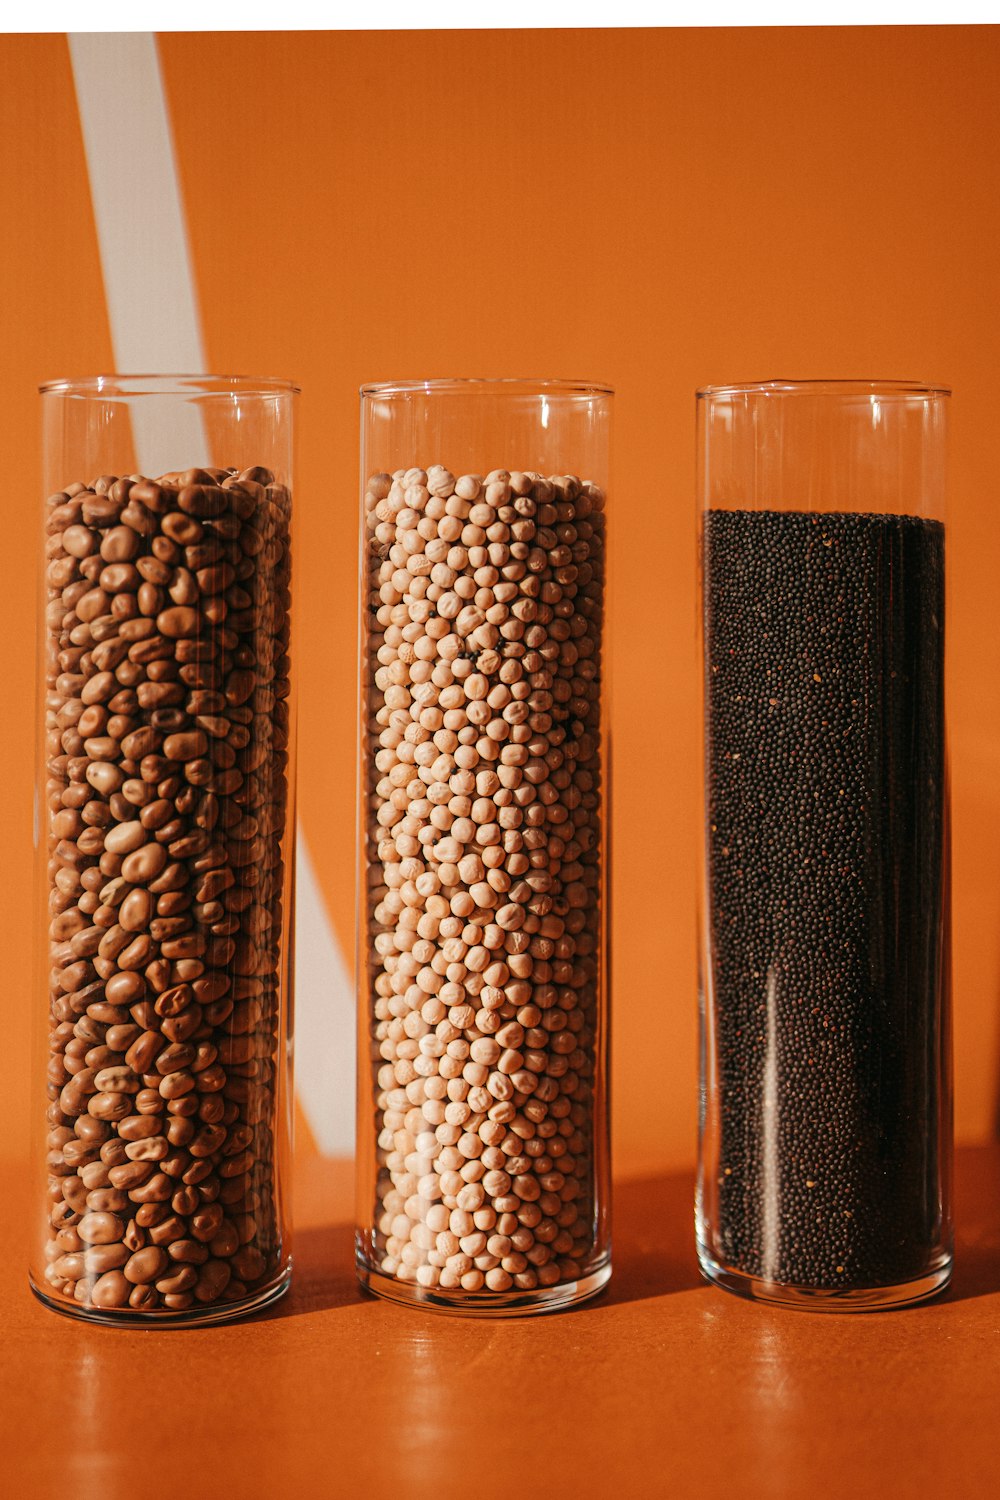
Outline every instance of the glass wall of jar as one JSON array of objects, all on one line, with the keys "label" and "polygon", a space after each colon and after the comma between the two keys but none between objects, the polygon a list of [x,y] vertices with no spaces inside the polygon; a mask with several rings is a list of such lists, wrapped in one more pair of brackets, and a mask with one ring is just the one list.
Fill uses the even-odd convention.
[{"label": "glass wall of jar", "polygon": [[948,773],[944,709],[944,520],[947,390],[905,381],[770,382],[698,392],[699,522],[702,558],[705,808],[701,960],[701,1144],[697,1210],[698,1251],[705,1276],[732,1291],[774,1302],[844,1311],[920,1301],[948,1284],[952,1263]]},{"label": "glass wall of jar", "polygon": [[612,392],[604,386],[576,382],[457,380],[371,386],[362,391],[361,619],[358,1186],[357,1267],[363,1284],[386,1297],[464,1312],[524,1313],[567,1305],[599,1292],[609,1277],[607,1060],[608,778],[605,675],[606,513]]},{"label": "glass wall of jar", "polygon": [[289,661],[290,524],[295,387],[283,381],[201,376],[106,376],[42,386],[44,484],[36,825],[36,1151],[40,1201],[29,1266],[32,1289],[52,1308],[105,1323],[183,1324],[227,1318],[261,1307],[286,1290],[290,1272],[288,1189],[291,1021],[290,953],[294,860],[294,719]]}]

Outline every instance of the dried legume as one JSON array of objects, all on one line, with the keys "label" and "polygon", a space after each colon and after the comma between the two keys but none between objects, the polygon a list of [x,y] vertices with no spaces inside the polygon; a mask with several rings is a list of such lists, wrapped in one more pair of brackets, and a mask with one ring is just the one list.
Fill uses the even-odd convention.
[{"label": "dried legume", "polygon": [[46,784],[49,892],[48,1236],[44,1277],[46,1294],[93,1308],[176,1313],[249,1298],[273,1281],[283,1258],[275,1176],[278,1122],[276,1092],[285,948],[283,925],[288,745],[289,493],[266,468],[202,470],[71,483],[47,502]]},{"label": "dried legume", "polygon": [[437,465],[372,475],[365,500],[369,602],[367,730],[367,966],[378,1168],[371,1244],[379,1272],[424,1289],[458,1293],[523,1293],[581,1279],[596,1261],[595,1164],[600,1057],[602,871],[601,648],[605,570],[604,493],[574,477],[502,470],[458,477]]}]

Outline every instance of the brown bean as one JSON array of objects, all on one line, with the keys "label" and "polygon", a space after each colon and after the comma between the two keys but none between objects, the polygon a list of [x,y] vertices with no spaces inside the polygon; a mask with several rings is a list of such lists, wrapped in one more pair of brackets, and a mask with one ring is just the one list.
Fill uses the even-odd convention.
[{"label": "brown bean", "polygon": [[210,1259],[201,1268],[193,1295],[200,1303],[207,1303],[215,1301],[222,1295],[232,1276],[232,1271],[229,1261]]},{"label": "brown bean", "polygon": [[162,1033],[169,1041],[178,1043],[185,1042],[201,1028],[204,1018],[204,1014],[202,1008],[196,1004],[191,1006],[177,1017],[168,1017],[162,1021]]},{"label": "brown bean", "polygon": [[105,834],[104,847],[108,852],[124,856],[141,847],[145,839],[145,831],[138,819],[113,825]]},{"label": "brown bean", "polygon": [[191,1155],[198,1158],[210,1156],[219,1150],[225,1142],[227,1134],[226,1128],[220,1124],[204,1125],[190,1144],[189,1149]]},{"label": "brown bean", "polygon": [[129,503],[120,511],[120,520],[140,535],[147,537],[153,535],[157,528],[157,517],[143,505],[133,498],[130,493]]},{"label": "brown bean", "polygon": [[185,1221],[177,1214],[172,1214],[149,1229],[149,1236],[152,1242],[157,1245],[166,1245],[177,1239],[182,1238],[186,1231]]},{"label": "brown bean", "polygon": [[168,1155],[169,1145],[165,1137],[159,1136],[153,1136],[131,1142],[126,1148],[129,1159],[135,1161],[159,1161]]},{"label": "brown bean", "polygon": [[163,753],[169,760],[185,762],[204,755],[208,744],[207,736],[201,729],[170,735],[164,742]]},{"label": "brown bean", "polygon": [[131,1112],[132,1102],[129,1095],[119,1092],[109,1092],[92,1095],[88,1101],[87,1108],[89,1114],[98,1119],[107,1122],[114,1122],[123,1118]]},{"label": "brown bean", "polygon": [[91,623],[107,613],[110,602],[109,596],[100,588],[94,588],[85,592],[76,600],[75,607],[79,620],[87,623]]},{"label": "brown bean", "polygon": [[119,1138],[131,1144],[143,1140],[159,1135],[161,1128],[159,1118],[155,1116],[134,1115],[125,1118],[118,1123],[118,1132]]},{"label": "brown bean", "polygon": [[109,761],[96,761],[88,764],[86,771],[86,780],[101,796],[106,797],[119,790],[125,779],[124,774],[120,767]]},{"label": "brown bean", "polygon": [[155,623],[151,620],[138,616],[119,622],[117,633],[121,638],[130,642],[135,642],[143,640],[155,633]]},{"label": "brown bean", "polygon": [[80,525],[71,525],[62,533],[61,542],[63,547],[72,557],[80,559],[89,556],[98,550],[99,539],[89,527]]},{"label": "brown bean", "polygon": [[187,869],[183,863],[175,861],[167,864],[162,873],[154,880],[149,883],[148,889],[152,894],[157,895],[182,889],[186,886],[189,878]]},{"label": "brown bean", "polygon": [[159,1092],[164,1099],[176,1100],[195,1089],[197,1085],[194,1075],[185,1069],[181,1069],[170,1073],[163,1077],[159,1085]]},{"label": "brown bean", "polygon": [[129,1049],[126,1055],[126,1062],[138,1073],[143,1074],[148,1073],[164,1043],[162,1036],[156,1030],[145,1030]]},{"label": "brown bean", "polygon": [[100,543],[100,552],[103,559],[109,563],[129,562],[134,560],[141,546],[138,536],[127,526],[116,526],[106,531]]},{"label": "brown bean", "polygon": [[90,1300],[94,1306],[101,1308],[121,1308],[127,1303],[130,1288],[129,1283],[122,1271],[113,1268],[97,1279],[90,1292]]},{"label": "brown bean", "polygon": [[137,1162],[129,1161],[123,1164],[110,1169],[109,1176],[111,1183],[117,1188],[130,1194],[130,1196],[153,1176],[154,1170],[154,1163],[141,1161]]},{"label": "brown bean", "polygon": [[156,1245],[149,1245],[133,1254],[124,1267],[124,1277],[131,1283],[144,1285],[154,1281],[161,1275],[169,1264],[169,1260],[165,1251]]},{"label": "brown bean", "polygon": [[[105,994],[109,1002],[115,1006],[128,1006],[141,999],[145,992],[146,984],[142,975],[132,972],[118,972],[105,982]],[[128,934],[121,928],[122,936],[125,940],[122,946],[128,946]]]},{"label": "brown bean", "polygon": [[155,710],[180,704],[184,702],[185,690],[181,684],[169,681],[148,681],[137,686],[136,693],[138,705],[143,710]]},{"label": "brown bean", "polygon": [[158,749],[161,743],[161,738],[157,731],[148,726],[144,726],[127,735],[121,742],[122,753],[130,759],[138,761],[148,754],[153,753]]},{"label": "brown bean", "polygon": [[195,635],[199,628],[199,619],[198,612],[190,606],[176,606],[162,610],[157,617],[157,630],[163,635],[171,639]]},{"label": "brown bean", "polygon": [[143,933],[133,938],[129,944],[118,956],[118,964],[120,969],[127,970],[138,970],[150,960],[153,952],[153,943],[148,934]]},{"label": "brown bean", "polygon": [[94,1190],[87,1195],[87,1210],[94,1212],[104,1212],[121,1213],[128,1207],[127,1198],[120,1190],[109,1187]]},{"label": "brown bean", "polygon": [[227,563],[204,567],[199,569],[196,575],[199,588],[203,594],[213,594],[221,592],[230,587],[236,576],[234,567]]},{"label": "brown bean", "polygon": [[153,902],[149,891],[137,887],[129,893],[119,909],[119,924],[125,933],[136,933],[147,929],[153,913]]},{"label": "brown bean", "polygon": [[134,566],[129,561],[110,563],[100,574],[100,587],[110,595],[124,592],[129,593],[137,591],[140,584],[140,575]]},{"label": "brown bean", "polygon": [[155,1284],[157,1291],[165,1295],[187,1293],[197,1284],[198,1274],[194,1266],[189,1264],[182,1264],[171,1274],[158,1278]]},{"label": "brown bean", "polygon": [[209,1249],[213,1257],[228,1258],[234,1254],[238,1248],[240,1242],[235,1225],[229,1219],[224,1219],[216,1235],[209,1243]]},{"label": "brown bean", "polygon": [[99,1161],[94,1163],[90,1163],[80,1169],[79,1175],[80,1183],[86,1193],[108,1186],[110,1182],[109,1170],[103,1162]]},{"label": "brown bean", "polygon": [[59,1277],[69,1280],[76,1280],[85,1274],[85,1255],[81,1252],[63,1255],[53,1262],[53,1270]]},{"label": "brown bean", "polygon": [[[128,641],[120,637],[109,637],[96,646],[92,654],[93,663],[100,673],[115,674],[114,683],[120,681],[116,669],[121,666],[129,655],[130,648]],[[101,711],[101,702],[96,700],[88,706],[96,711]],[[111,686],[112,693],[116,690],[113,682]],[[83,725],[80,732],[87,732]],[[115,749],[116,753],[118,748],[116,743]]]},{"label": "brown bean", "polygon": [[131,1067],[126,1064],[105,1067],[96,1076],[95,1081],[97,1089],[104,1093],[137,1093],[141,1085]]},{"label": "brown bean", "polygon": [[100,1275],[124,1265],[129,1255],[128,1249],[120,1242],[110,1243],[90,1244],[86,1247],[85,1255],[87,1272],[92,1275]]},{"label": "brown bean", "polygon": [[152,481],[143,479],[131,485],[130,497],[136,499],[148,509],[156,514],[160,513],[164,506],[166,498],[163,488],[158,484]]},{"label": "brown bean", "polygon": [[155,1007],[157,1015],[164,1017],[176,1016],[186,1009],[192,1002],[194,991],[193,986],[189,984],[178,984],[164,991],[156,998]]},{"label": "brown bean", "polygon": [[125,1225],[117,1215],[108,1213],[87,1213],[76,1227],[80,1238],[88,1244],[102,1245],[121,1240]]},{"label": "brown bean", "polygon": [[[167,863],[167,850],[158,842],[150,842],[133,849],[123,860],[121,874],[129,883],[144,884],[156,879],[162,872]],[[125,907],[129,903],[127,897]],[[127,922],[121,923],[127,927]],[[147,925],[142,921],[141,926]]]},{"label": "brown bean", "polygon": [[[130,1190],[129,1195],[133,1202],[139,1203],[160,1202],[165,1202],[169,1200],[174,1190],[171,1180],[168,1176],[162,1173],[157,1173],[142,1185]],[[145,1163],[135,1165],[151,1165]]]},{"label": "brown bean", "polygon": [[191,480],[180,490],[177,502],[183,512],[205,518],[215,518],[221,516],[228,507],[230,498],[226,491],[208,482]]},{"label": "brown bean", "polygon": [[161,1051],[156,1058],[156,1069],[162,1075],[167,1075],[188,1067],[195,1059],[196,1053],[195,1048],[185,1043],[176,1043],[168,1046]]},{"label": "brown bean", "polygon": [[245,1245],[237,1253],[231,1262],[232,1268],[241,1280],[249,1282],[259,1279],[264,1273],[266,1266],[265,1258],[259,1249],[251,1245]]},{"label": "brown bean", "polygon": [[194,575],[187,568],[179,567],[175,571],[168,589],[168,593],[175,604],[182,605],[192,605],[199,599],[199,589]]},{"label": "brown bean", "polygon": [[210,1253],[206,1245],[201,1243],[196,1239],[175,1239],[167,1248],[171,1260],[193,1266],[204,1264],[209,1258]]},{"label": "brown bean", "polygon": [[174,960],[195,959],[205,952],[207,944],[204,934],[199,931],[163,941],[161,945],[161,952],[165,958]]},{"label": "brown bean", "polygon": [[161,524],[162,530],[170,539],[183,546],[187,546],[198,543],[204,534],[204,529],[194,517],[178,512],[171,512],[163,517]]}]

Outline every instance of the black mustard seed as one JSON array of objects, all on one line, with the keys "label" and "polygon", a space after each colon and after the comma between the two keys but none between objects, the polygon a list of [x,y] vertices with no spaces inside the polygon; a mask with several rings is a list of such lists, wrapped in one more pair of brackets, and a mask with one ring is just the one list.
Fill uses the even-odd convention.
[{"label": "black mustard seed", "polygon": [[899,515],[709,511],[704,526],[709,977],[716,1095],[712,1133],[718,1144],[711,1247],[721,1264],[786,1285],[835,1290],[894,1285],[922,1274],[940,1234],[941,1115],[948,1109],[941,1062],[947,1040],[945,894],[946,817],[943,702],[944,530],[940,523]]}]

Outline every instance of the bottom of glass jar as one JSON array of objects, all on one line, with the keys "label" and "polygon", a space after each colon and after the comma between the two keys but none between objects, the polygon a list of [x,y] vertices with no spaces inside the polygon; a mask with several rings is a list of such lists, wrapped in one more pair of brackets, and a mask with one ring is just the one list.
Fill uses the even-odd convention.
[{"label": "bottom of glass jar", "polygon": [[879,1311],[908,1306],[928,1300],[945,1290],[952,1278],[953,1255],[942,1252],[925,1275],[893,1285],[850,1289],[832,1289],[775,1283],[720,1264],[700,1245],[698,1251],[701,1273],[710,1283],[744,1298],[770,1305],[815,1312],[856,1312]]},{"label": "bottom of glass jar", "polygon": [[382,1298],[407,1306],[415,1306],[451,1315],[475,1317],[507,1317],[535,1315],[566,1309],[597,1296],[608,1285],[612,1268],[609,1256],[585,1277],[528,1291],[488,1292],[449,1292],[400,1281],[395,1278],[373,1270],[359,1257],[356,1263],[357,1275],[364,1289]]},{"label": "bottom of glass jar", "polygon": [[33,1293],[46,1307],[65,1316],[89,1323],[112,1327],[144,1329],[162,1328],[181,1329],[229,1322],[260,1311],[280,1299],[289,1290],[292,1269],[290,1261],[279,1277],[267,1286],[238,1301],[205,1305],[177,1311],[167,1309],[151,1313],[129,1308],[115,1309],[102,1309],[86,1306],[55,1297],[39,1287],[29,1272],[29,1284]]}]

